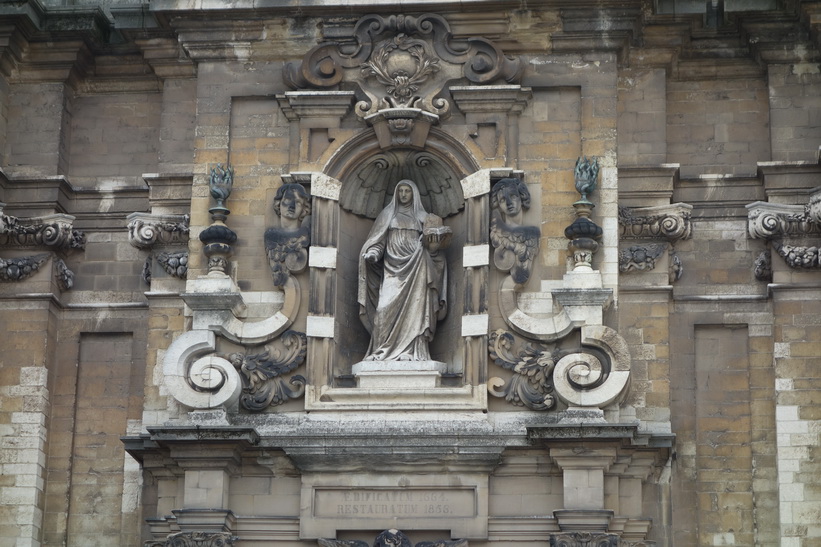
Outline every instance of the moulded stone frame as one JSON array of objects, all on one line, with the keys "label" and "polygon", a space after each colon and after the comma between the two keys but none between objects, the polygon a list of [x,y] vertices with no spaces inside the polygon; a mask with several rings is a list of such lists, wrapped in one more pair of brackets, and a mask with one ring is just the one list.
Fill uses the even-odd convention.
[{"label": "moulded stone frame", "polygon": [[[449,364],[449,372],[462,375],[462,386],[407,389],[344,387],[336,386],[336,379],[342,372],[338,352],[339,319],[335,307],[338,299],[309,297],[309,309],[307,321],[309,375],[311,379],[306,387],[305,410],[422,409],[486,410],[487,406],[487,385],[479,380],[486,377],[487,363],[486,345],[489,321],[487,291],[471,291],[465,288],[460,325],[460,333],[463,343],[455,362]],[[380,149],[371,131],[350,141],[331,159],[325,173],[313,172],[292,173],[283,177],[308,184],[313,198],[312,232],[313,236],[309,262],[310,288],[327,295],[339,290],[335,270],[339,243],[336,223],[340,223],[339,198],[346,170]],[[493,181],[515,175],[512,168],[478,169],[466,151],[445,133],[432,128],[429,144],[441,159],[463,169],[472,168],[473,172],[461,179],[461,189],[465,202],[466,227],[465,246],[459,258],[466,287],[474,283],[487,284],[489,276],[489,194]]]}]

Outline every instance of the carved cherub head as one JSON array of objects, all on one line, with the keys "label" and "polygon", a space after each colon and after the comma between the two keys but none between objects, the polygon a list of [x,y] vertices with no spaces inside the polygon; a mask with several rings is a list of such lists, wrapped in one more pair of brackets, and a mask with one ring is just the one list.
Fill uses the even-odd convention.
[{"label": "carved cherub head", "polygon": [[276,213],[282,220],[283,227],[297,227],[301,224],[305,217],[311,214],[311,204],[310,197],[301,184],[289,183],[281,186],[276,193],[273,206]]},{"label": "carved cherub head", "polygon": [[522,210],[526,210],[530,208],[531,197],[528,188],[522,180],[517,178],[505,178],[498,181],[493,187],[490,194],[490,202],[491,208],[499,210],[503,217],[507,222],[514,221],[519,222]]}]

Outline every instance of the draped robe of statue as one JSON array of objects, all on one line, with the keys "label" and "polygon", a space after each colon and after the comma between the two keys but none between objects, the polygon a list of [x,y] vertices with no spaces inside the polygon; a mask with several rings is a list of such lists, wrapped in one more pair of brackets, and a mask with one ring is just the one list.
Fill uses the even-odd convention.
[{"label": "draped robe of statue", "polygon": [[[443,252],[428,250],[423,242],[423,231],[428,214],[422,205],[417,187],[412,181],[399,182],[392,200],[377,217],[360,254],[359,263],[359,301],[361,319],[372,336],[365,361],[430,361],[429,342],[433,339],[437,322],[446,315],[446,266]],[[399,202],[398,189],[404,183],[413,189],[413,201],[406,206]],[[366,261],[364,255],[370,250],[375,250],[380,258],[375,262]]]}]

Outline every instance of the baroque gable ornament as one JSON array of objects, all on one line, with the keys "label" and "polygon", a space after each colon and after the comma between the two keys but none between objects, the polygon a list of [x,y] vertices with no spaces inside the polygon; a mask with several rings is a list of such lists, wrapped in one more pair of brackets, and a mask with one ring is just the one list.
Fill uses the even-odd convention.
[{"label": "baroque gable ornament", "polygon": [[[449,100],[440,96],[447,82],[465,79],[473,84],[482,85],[500,82],[515,83],[520,77],[524,67],[519,60],[505,56],[501,49],[489,40],[477,37],[454,39],[449,24],[442,16],[434,14],[381,16],[373,14],[359,20],[352,31],[351,42],[331,42],[322,44],[309,51],[298,65],[290,64],[285,67],[285,79],[296,90],[317,89],[331,90],[344,83],[355,83],[367,97],[355,107],[357,115],[371,122],[370,117],[383,113],[396,126],[408,125],[408,121],[420,117],[434,123],[448,114],[451,106]],[[418,111],[411,115],[409,109]],[[427,116],[418,116],[423,111]]]}]

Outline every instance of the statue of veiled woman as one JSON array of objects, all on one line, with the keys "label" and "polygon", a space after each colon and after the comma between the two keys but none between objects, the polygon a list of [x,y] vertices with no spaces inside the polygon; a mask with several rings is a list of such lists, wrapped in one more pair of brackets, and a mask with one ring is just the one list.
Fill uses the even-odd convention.
[{"label": "statue of veiled woman", "polygon": [[429,343],[433,338],[437,324],[447,313],[445,249],[450,241],[451,229],[442,225],[442,218],[425,212],[416,183],[403,179],[397,184],[392,200],[377,217],[360,254],[359,267],[359,293],[360,315],[372,338],[364,361],[431,361]]}]

